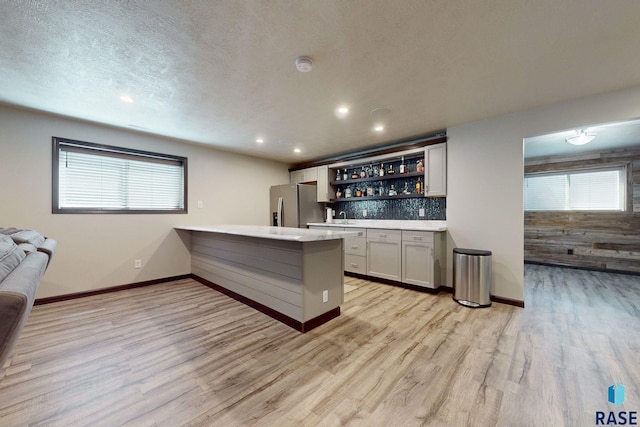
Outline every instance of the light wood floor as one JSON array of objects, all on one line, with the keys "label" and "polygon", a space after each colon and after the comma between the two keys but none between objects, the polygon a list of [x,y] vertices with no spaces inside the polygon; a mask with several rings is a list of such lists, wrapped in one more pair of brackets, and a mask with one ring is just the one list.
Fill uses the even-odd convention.
[{"label": "light wood floor", "polygon": [[[35,307],[0,383],[0,425],[159,426],[317,426],[359,425],[364,426],[578,426],[595,424],[595,411],[640,410],[640,277],[526,265],[526,309],[494,303],[489,309],[468,309],[452,301],[450,294],[432,295],[348,277],[345,282],[356,288],[347,293],[342,316],[304,335],[194,281],[187,280]],[[626,386],[626,403],[616,408],[607,402],[607,387],[617,380]]]}]

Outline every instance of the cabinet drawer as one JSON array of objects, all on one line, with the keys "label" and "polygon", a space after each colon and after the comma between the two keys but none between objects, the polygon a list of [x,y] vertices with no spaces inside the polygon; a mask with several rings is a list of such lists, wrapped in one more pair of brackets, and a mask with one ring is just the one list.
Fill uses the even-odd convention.
[{"label": "cabinet drawer", "polygon": [[418,242],[422,243],[433,244],[434,232],[418,231],[402,231],[402,241],[407,241]]},{"label": "cabinet drawer", "polygon": [[376,240],[374,241],[378,241],[401,242],[401,230],[379,229],[367,229],[367,240],[371,241]]},{"label": "cabinet drawer", "polygon": [[362,274],[367,274],[367,266],[366,257],[362,256],[353,255],[345,254],[345,271]]},{"label": "cabinet drawer", "polygon": [[356,232],[358,233],[358,235],[353,237],[361,237],[366,238],[367,229],[363,228],[345,227],[343,231]]},{"label": "cabinet drawer", "polygon": [[366,239],[363,237],[348,237],[344,239],[344,250],[345,254],[348,254],[360,256],[366,256]]}]

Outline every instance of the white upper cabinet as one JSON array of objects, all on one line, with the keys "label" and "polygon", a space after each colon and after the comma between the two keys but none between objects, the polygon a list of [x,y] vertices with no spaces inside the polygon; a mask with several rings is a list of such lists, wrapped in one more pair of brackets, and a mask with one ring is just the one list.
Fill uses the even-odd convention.
[{"label": "white upper cabinet", "polygon": [[302,169],[290,172],[290,183],[305,183],[316,182],[318,179],[318,172],[317,167],[312,167],[310,168]]},{"label": "white upper cabinet", "polygon": [[441,197],[446,196],[447,188],[447,162],[446,143],[442,143],[429,146],[426,147],[425,154],[426,159],[425,188],[425,195],[428,197]]}]

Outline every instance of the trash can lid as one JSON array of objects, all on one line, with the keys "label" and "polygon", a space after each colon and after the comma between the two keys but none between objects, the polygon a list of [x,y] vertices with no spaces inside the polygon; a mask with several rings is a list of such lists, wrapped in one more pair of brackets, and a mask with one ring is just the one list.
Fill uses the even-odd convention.
[{"label": "trash can lid", "polygon": [[491,256],[493,252],[485,250],[470,249],[458,248],[454,248],[452,252],[465,255],[486,256]]}]

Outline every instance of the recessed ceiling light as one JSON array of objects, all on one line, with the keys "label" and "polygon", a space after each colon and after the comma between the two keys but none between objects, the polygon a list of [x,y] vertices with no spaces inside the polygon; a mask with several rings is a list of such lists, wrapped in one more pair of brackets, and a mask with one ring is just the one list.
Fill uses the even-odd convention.
[{"label": "recessed ceiling light", "polygon": [[375,125],[374,129],[373,130],[377,132],[380,132],[384,130],[384,126],[380,125]]},{"label": "recessed ceiling light", "polygon": [[341,119],[346,117],[347,116],[349,112],[349,108],[345,106],[339,106],[335,111],[336,116]]},{"label": "recessed ceiling light", "polygon": [[256,142],[260,144],[261,144],[265,141],[261,138],[257,138],[259,139],[256,139]]},{"label": "recessed ceiling light", "polygon": [[294,151],[296,153],[300,153],[301,151],[301,149],[299,148],[295,148]]},{"label": "recessed ceiling light", "polygon": [[127,103],[131,103],[134,102],[133,98],[127,95],[121,95],[120,98],[120,100]]}]

